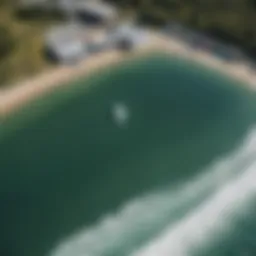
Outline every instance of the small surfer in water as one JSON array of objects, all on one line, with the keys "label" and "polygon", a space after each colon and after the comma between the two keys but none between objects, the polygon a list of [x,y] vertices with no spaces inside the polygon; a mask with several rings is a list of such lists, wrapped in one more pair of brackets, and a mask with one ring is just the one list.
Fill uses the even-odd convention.
[{"label": "small surfer in water", "polygon": [[111,113],[113,122],[120,127],[124,127],[128,122],[130,117],[129,109],[128,108],[124,103],[118,102],[119,103],[114,103],[111,108]]}]

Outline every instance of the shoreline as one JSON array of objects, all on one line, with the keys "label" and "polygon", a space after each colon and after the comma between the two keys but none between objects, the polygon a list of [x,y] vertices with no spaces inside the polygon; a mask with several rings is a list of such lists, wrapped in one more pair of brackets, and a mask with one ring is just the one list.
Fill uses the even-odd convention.
[{"label": "shoreline", "polygon": [[1,117],[4,117],[14,112],[24,105],[37,98],[58,88],[66,85],[75,79],[83,77],[85,78],[90,75],[95,75],[96,72],[105,68],[114,66],[120,62],[123,63],[132,59],[136,59],[154,52],[161,52],[182,58],[185,60],[190,60],[214,70],[218,71],[232,79],[247,84],[249,88],[256,90],[256,72],[249,67],[246,63],[241,63],[227,62],[219,58],[208,52],[193,49],[183,42],[171,37],[155,32],[150,32],[148,37],[149,42],[135,50],[133,53],[124,53],[117,50],[113,50],[96,54],[91,56],[82,62],[75,66],[69,67],[58,67],[45,72],[11,87],[0,91],[0,109]]},{"label": "shoreline", "polygon": [[[197,50],[192,48],[182,41],[164,36],[161,37],[161,41],[162,49],[169,53],[173,56],[174,44],[176,48],[175,56],[180,57],[186,60],[189,60],[204,66],[208,68],[221,73],[226,76],[232,80],[241,82],[248,86],[248,88],[256,91],[256,70],[253,70],[249,65],[249,63],[243,62],[238,62],[226,61],[220,58],[209,52],[202,50]],[[170,42],[166,42],[169,40],[172,41],[172,47]]]}]

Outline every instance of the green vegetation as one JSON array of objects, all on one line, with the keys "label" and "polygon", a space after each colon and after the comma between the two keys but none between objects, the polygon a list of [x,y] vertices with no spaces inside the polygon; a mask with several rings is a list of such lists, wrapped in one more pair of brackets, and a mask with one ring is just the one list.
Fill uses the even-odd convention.
[{"label": "green vegetation", "polygon": [[25,11],[19,9],[18,0],[0,0],[0,88],[13,83],[31,75],[35,74],[49,67],[49,63],[45,61],[42,55],[43,36],[45,31],[53,24],[58,22],[62,18],[55,13],[49,13],[35,12],[35,10]]},{"label": "green vegetation", "polygon": [[209,34],[225,42],[229,42],[235,45],[242,46],[252,57],[256,58],[256,0],[108,0],[124,8],[133,8],[137,13],[141,21],[146,22],[150,22],[156,25],[162,25],[171,20],[178,21],[185,25],[199,30]]},{"label": "green vegetation", "polygon": [[0,60],[4,60],[11,52],[14,48],[14,45],[15,43],[9,30],[4,26],[0,26]]},{"label": "green vegetation", "polygon": [[[180,22],[185,25],[202,31],[224,41],[237,45],[242,46],[250,56],[256,58],[256,0],[154,0],[107,0],[118,5],[126,13],[134,12],[141,22],[145,22],[158,26],[172,20]],[[19,0],[0,0],[0,85],[3,86],[14,81],[38,72],[50,66],[44,59],[42,55],[43,33],[51,24],[58,22],[64,18],[61,14],[55,11],[47,12],[39,9],[25,10],[20,10]]]}]

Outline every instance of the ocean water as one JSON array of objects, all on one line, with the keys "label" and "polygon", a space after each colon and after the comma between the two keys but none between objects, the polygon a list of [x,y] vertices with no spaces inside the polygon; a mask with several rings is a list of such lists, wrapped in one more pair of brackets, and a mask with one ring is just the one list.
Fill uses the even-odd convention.
[{"label": "ocean water", "polygon": [[[94,76],[90,80],[80,79],[65,88],[34,102],[0,125],[0,206],[0,254],[7,256],[194,256],[223,255],[227,256],[252,255],[256,254],[256,155],[256,95],[244,86],[196,64],[160,55],[153,55],[146,58],[104,71]],[[129,119],[124,127],[115,124],[112,117],[111,108],[115,102],[121,102],[129,109]]]}]

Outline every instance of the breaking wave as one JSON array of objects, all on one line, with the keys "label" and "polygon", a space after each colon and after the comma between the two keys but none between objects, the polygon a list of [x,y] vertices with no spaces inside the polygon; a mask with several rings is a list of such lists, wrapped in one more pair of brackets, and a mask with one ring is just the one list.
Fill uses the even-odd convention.
[{"label": "breaking wave", "polygon": [[171,225],[162,235],[145,247],[134,253],[130,256],[156,256],[154,255],[168,256],[172,255],[179,256],[183,256],[192,255],[195,250],[197,250],[211,242],[217,238],[222,237],[227,234],[228,231],[232,230],[236,218],[241,211],[249,210],[251,201],[256,198],[256,160],[250,166],[245,168],[242,174],[234,180],[228,182],[208,200],[193,211],[186,217],[174,225]]},{"label": "breaking wave", "polygon": [[[214,235],[228,229],[232,222],[232,217],[249,199],[255,190],[256,186],[256,162],[254,159],[256,155],[256,130],[252,130],[247,136],[241,146],[230,155],[213,163],[197,175],[194,179],[179,185],[178,187],[153,192],[134,199],[126,203],[115,212],[105,215],[99,220],[91,226],[84,228],[78,232],[62,241],[54,249],[49,256],[107,256],[111,255],[152,256],[158,255],[163,256],[171,255],[180,256],[190,255],[191,248],[202,245],[214,237]],[[167,226],[166,230],[161,236],[161,232]]]}]

